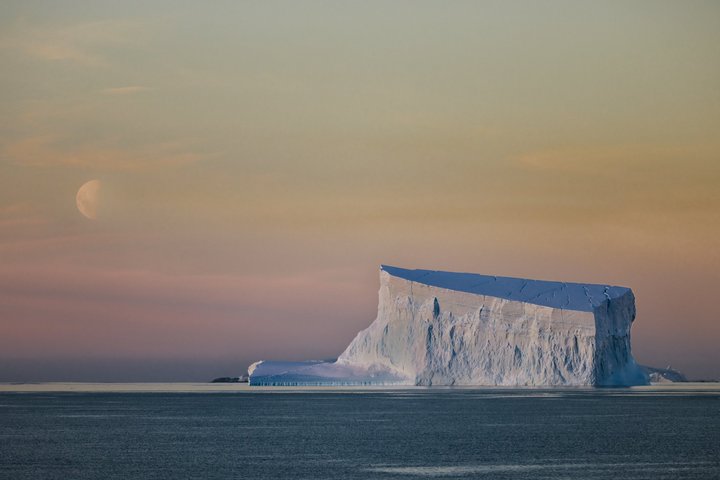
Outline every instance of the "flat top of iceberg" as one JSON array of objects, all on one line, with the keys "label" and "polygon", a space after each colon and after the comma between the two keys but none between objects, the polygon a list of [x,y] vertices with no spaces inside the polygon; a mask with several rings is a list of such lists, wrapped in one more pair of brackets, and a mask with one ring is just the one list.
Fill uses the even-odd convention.
[{"label": "flat top of iceberg", "polygon": [[406,280],[440,288],[528,303],[555,308],[590,312],[605,301],[619,297],[629,292],[629,288],[616,286],[548,281],[493,276],[468,273],[458,273],[417,269],[413,270],[390,266],[382,265],[380,269],[391,275]]}]

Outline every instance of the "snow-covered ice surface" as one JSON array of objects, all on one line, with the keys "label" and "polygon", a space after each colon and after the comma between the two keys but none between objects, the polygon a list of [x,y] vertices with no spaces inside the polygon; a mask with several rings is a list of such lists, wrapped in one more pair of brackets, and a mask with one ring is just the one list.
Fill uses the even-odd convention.
[{"label": "snow-covered ice surface", "polygon": [[403,375],[383,365],[356,365],[349,363],[342,363],[327,361],[288,362],[284,361],[260,361],[253,364],[248,368],[251,385],[284,386],[320,386],[325,385],[348,386],[375,385],[400,385],[408,383],[408,379]]},{"label": "snow-covered ice surface", "polygon": [[647,376],[636,364],[631,354],[630,329],[635,316],[634,296],[630,288],[602,285],[555,282],[425,270],[410,270],[388,266],[381,266],[378,316],[368,328],[360,332],[335,362],[257,362],[249,368],[250,385],[366,385],[370,384],[544,386],[555,385],[638,385],[647,383]]},{"label": "snow-covered ice surface", "polygon": [[559,282],[492,276],[469,273],[460,273],[426,270],[412,270],[383,265],[380,269],[390,275],[405,280],[439,288],[527,303],[555,308],[591,312],[607,300],[616,299],[632,292],[629,288],[616,286]]}]

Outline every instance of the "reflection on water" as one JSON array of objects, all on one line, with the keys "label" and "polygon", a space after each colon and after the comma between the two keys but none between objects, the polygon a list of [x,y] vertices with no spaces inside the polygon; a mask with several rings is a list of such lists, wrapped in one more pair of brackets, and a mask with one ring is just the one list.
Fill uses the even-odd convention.
[{"label": "reflection on water", "polygon": [[692,384],[626,389],[491,389],[456,388],[364,389],[355,388],[257,389],[241,385],[221,386],[198,384],[41,384],[0,386],[0,478],[17,479],[233,478],[264,479],[413,478],[572,479],[720,479],[720,387],[716,384]]},{"label": "reflection on water", "polygon": [[602,473],[617,469],[623,473],[623,478],[627,478],[628,471],[635,471],[645,476],[649,474],[659,474],[670,471],[677,472],[685,471],[704,472],[711,475],[713,469],[707,467],[711,464],[698,462],[690,463],[644,463],[575,463],[535,464],[447,466],[417,467],[376,467],[367,469],[368,471],[411,476],[430,477],[458,477],[481,474],[495,474],[507,472],[533,472],[533,478],[538,478],[537,473],[542,472],[550,474],[555,478],[564,474],[575,473],[580,478],[588,478],[588,472],[594,471]]}]

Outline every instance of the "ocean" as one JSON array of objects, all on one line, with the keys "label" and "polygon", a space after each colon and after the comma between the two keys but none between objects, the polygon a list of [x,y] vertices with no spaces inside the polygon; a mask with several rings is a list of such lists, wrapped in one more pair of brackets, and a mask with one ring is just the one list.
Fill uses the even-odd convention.
[{"label": "ocean", "polygon": [[617,389],[404,388],[400,389],[257,389],[245,386],[157,385],[113,386],[72,384],[29,386],[4,385],[0,390],[0,479],[408,479],[412,478],[545,479],[720,479],[720,388],[717,384]]}]

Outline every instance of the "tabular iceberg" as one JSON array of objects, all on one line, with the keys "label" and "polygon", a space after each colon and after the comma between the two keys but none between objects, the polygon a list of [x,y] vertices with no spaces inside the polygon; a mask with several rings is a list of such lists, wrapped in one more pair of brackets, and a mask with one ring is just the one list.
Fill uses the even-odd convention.
[{"label": "tabular iceberg", "polygon": [[250,385],[398,385],[611,386],[647,384],[647,376],[635,362],[631,354],[630,329],[636,313],[633,293],[629,288],[603,285],[555,282],[425,270],[412,270],[381,266],[378,317],[368,328],[360,332],[335,362],[255,362],[249,369]]}]

